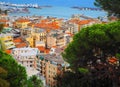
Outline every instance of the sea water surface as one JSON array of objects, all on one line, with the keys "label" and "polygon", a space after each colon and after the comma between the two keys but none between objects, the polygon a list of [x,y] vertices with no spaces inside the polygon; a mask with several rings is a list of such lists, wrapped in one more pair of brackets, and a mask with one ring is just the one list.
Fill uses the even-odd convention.
[{"label": "sea water surface", "polygon": [[12,13],[9,15],[14,16],[34,16],[32,15],[41,16],[50,16],[60,18],[68,19],[74,14],[78,14],[88,16],[94,18],[103,17],[107,15],[108,14],[104,11],[98,11],[92,10],[94,11],[90,10],[82,10],[76,9],[69,7],[60,7],[55,6],[51,7],[45,7],[41,9],[32,8],[28,8],[30,12],[31,13]]}]

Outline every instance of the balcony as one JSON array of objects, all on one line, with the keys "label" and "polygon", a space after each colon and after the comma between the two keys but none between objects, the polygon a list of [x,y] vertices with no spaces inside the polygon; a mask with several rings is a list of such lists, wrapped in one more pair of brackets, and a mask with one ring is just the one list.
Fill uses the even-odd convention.
[{"label": "balcony", "polygon": [[15,44],[11,41],[9,41],[5,43],[6,46],[10,45],[14,44],[13,45]]},{"label": "balcony", "polygon": [[7,49],[10,49],[17,48],[13,45],[9,46],[7,46]]}]

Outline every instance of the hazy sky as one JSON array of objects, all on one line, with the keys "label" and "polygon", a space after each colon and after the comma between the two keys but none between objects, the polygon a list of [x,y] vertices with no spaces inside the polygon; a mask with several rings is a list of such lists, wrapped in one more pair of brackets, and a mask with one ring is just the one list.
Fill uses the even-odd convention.
[{"label": "hazy sky", "polygon": [[40,5],[46,5],[59,6],[82,6],[86,7],[84,6],[89,7],[95,7],[93,3],[94,3],[95,0],[0,0],[1,1],[15,3],[21,3],[19,4],[24,3],[38,3]]}]

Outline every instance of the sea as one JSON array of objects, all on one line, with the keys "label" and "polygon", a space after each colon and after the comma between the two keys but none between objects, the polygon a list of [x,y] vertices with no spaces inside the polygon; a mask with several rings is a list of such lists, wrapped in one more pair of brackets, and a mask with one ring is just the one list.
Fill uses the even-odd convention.
[{"label": "sea", "polygon": [[71,16],[75,14],[75,15],[80,14],[78,15],[83,15],[88,16],[92,18],[104,17],[107,16],[107,12],[103,11],[104,10],[101,11],[97,10],[99,11],[91,10],[81,10],[69,7],[54,6],[50,7],[45,7],[41,9],[33,8],[27,8],[29,9],[29,13],[12,13],[8,15],[13,16],[34,16],[32,15],[41,16],[47,16],[45,17],[49,16],[54,17],[67,19],[71,18]]}]

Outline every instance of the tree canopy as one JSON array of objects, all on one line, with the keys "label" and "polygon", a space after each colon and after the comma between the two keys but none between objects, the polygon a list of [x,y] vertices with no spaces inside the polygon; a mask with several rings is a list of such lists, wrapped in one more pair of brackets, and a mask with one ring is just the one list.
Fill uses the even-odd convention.
[{"label": "tree canopy", "polygon": [[0,87],[9,87],[10,84],[4,79],[7,77],[7,71],[1,67],[0,68]]},{"label": "tree canopy", "polygon": [[0,52],[0,67],[1,67],[7,71],[7,75],[6,78],[3,78],[10,83],[10,87],[24,87],[25,83],[25,82],[27,79],[26,71],[25,68],[18,64],[12,57],[12,56],[9,55],[1,51]]},{"label": "tree canopy", "polygon": [[27,83],[27,87],[43,87],[43,85],[42,81],[38,78],[36,78],[38,77],[34,75],[28,79]]},{"label": "tree canopy", "polygon": [[[120,67],[119,63],[120,55],[120,21],[116,21],[118,22],[114,22],[106,24],[98,24],[88,27],[83,28],[80,32],[75,35],[72,42],[70,43],[62,54],[65,60],[69,63],[71,68],[75,75],[76,74],[81,75],[81,73],[84,78],[85,76],[83,75],[88,75],[88,78],[91,78],[91,81],[89,86],[85,86],[88,87],[113,87],[113,84],[115,87],[119,87],[118,84],[120,85],[120,79],[119,81],[120,75]],[[72,87],[74,86],[69,86]],[[87,79],[86,81],[88,81]],[[92,86],[93,85],[95,86]]]},{"label": "tree canopy", "polygon": [[87,61],[93,60],[94,57],[103,57],[102,61],[103,59],[103,61],[107,60],[103,58],[105,58],[109,56],[109,55],[114,56],[118,53],[120,53],[120,38],[119,40],[120,36],[120,21],[116,22],[115,22],[107,24],[97,24],[90,27],[83,28],[81,31],[74,36],[73,40],[68,46],[65,50],[63,54],[64,59],[69,63],[70,63],[71,66],[75,66],[77,69],[78,67],[83,65],[83,66],[87,65]]},{"label": "tree canopy", "polygon": [[99,7],[103,9],[109,13],[109,15],[114,15],[120,18],[120,0],[95,0],[95,3],[94,4]]}]

